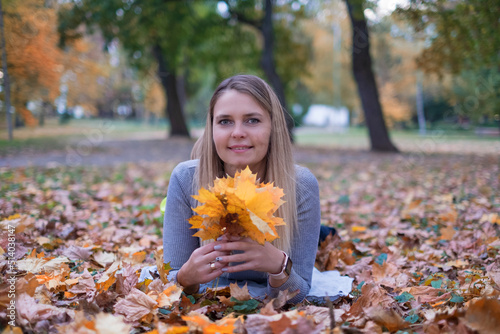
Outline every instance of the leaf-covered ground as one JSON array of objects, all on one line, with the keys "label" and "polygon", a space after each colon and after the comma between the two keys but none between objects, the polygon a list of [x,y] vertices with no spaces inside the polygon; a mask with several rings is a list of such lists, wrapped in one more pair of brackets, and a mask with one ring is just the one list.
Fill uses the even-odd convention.
[{"label": "leaf-covered ground", "polygon": [[[172,163],[128,164],[114,167],[6,168],[0,169],[1,282],[0,307],[1,326],[8,326],[10,294],[15,289],[16,331],[43,333],[121,333],[128,332],[174,333],[195,332],[303,333],[328,332],[332,326],[335,332],[495,333],[500,327],[500,226],[499,157],[494,155],[382,155],[331,151],[330,155],[307,165],[317,177],[320,185],[323,223],[337,228],[340,237],[330,238],[319,247],[316,264],[319,270],[336,270],[355,279],[350,296],[334,302],[333,307],[305,302],[299,305],[284,305],[285,294],[274,300],[251,300],[245,291],[234,287],[192,296],[181,295],[180,290],[162,277],[138,284],[138,274],[141,268],[161,262],[162,215],[158,206],[165,195]],[[16,263],[16,269],[10,266],[12,257]]]}]

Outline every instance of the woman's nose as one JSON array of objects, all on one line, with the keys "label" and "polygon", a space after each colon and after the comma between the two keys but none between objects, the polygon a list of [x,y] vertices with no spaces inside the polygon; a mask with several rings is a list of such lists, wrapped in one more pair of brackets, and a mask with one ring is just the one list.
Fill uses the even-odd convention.
[{"label": "woman's nose", "polygon": [[242,138],[246,136],[246,133],[244,129],[242,124],[235,124],[235,125],[231,134],[233,138]]}]

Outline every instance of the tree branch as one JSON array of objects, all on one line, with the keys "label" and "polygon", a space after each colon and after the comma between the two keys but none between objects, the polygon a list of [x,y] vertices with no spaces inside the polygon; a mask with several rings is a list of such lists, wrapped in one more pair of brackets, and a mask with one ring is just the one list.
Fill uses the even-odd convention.
[{"label": "tree branch", "polygon": [[242,13],[237,11],[233,8],[230,5],[228,0],[224,0],[224,1],[228,7],[228,10],[231,16],[232,17],[239,21],[239,22],[247,24],[252,26],[259,30],[262,30],[262,20],[255,20],[248,17]]}]

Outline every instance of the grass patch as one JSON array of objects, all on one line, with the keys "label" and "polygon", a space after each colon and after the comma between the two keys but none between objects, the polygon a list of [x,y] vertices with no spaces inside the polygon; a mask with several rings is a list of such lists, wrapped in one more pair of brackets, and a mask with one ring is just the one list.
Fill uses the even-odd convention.
[{"label": "grass patch", "polygon": [[[492,154],[500,152],[500,137],[490,136],[479,136],[475,134],[473,130],[445,130],[447,131],[435,130],[430,131],[424,136],[420,135],[416,130],[394,130],[390,132],[390,136],[393,142],[401,151],[408,152],[414,152],[433,153],[437,152],[464,153],[483,153]],[[365,150],[370,148],[369,136],[366,128],[352,128],[336,131],[323,128],[297,128],[295,132],[296,144],[303,146],[312,146],[330,148]]]},{"label": "grass patch", "polygon": [[15,139],[11,141],[7,140],[0,140],[0,156],[5,157],[5,156],[14,155],[25,153],[44,153],[56,150],[63,150],[67,142],[68,136],[60,137],[43,137],[37,138]]}]

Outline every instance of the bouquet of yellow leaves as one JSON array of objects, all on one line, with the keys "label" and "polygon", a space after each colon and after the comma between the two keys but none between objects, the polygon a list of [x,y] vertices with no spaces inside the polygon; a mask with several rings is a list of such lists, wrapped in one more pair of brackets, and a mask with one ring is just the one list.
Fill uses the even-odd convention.
[{"label": "bouquet of yellow leaves", "polygon": [[281,225],[285,225],[283,219],[272,215],[285,202],[280,198],[284,196],[282,188],[274,187],[272,183],[257,183],[256,179],[257,175],[252,173],[248,166],[245,170],[236,173],[234,177],[217,178],[214,182],[214,186],[207,189],[201,188],[198,195],[192,196],[202,204],[192,210],[198,214],[188,219],[193,229],[200,229],[193,235],[205,240],[215,239],[226,233],[250,238],[261,244],[272,241],[279,237],[275,227]]}]

